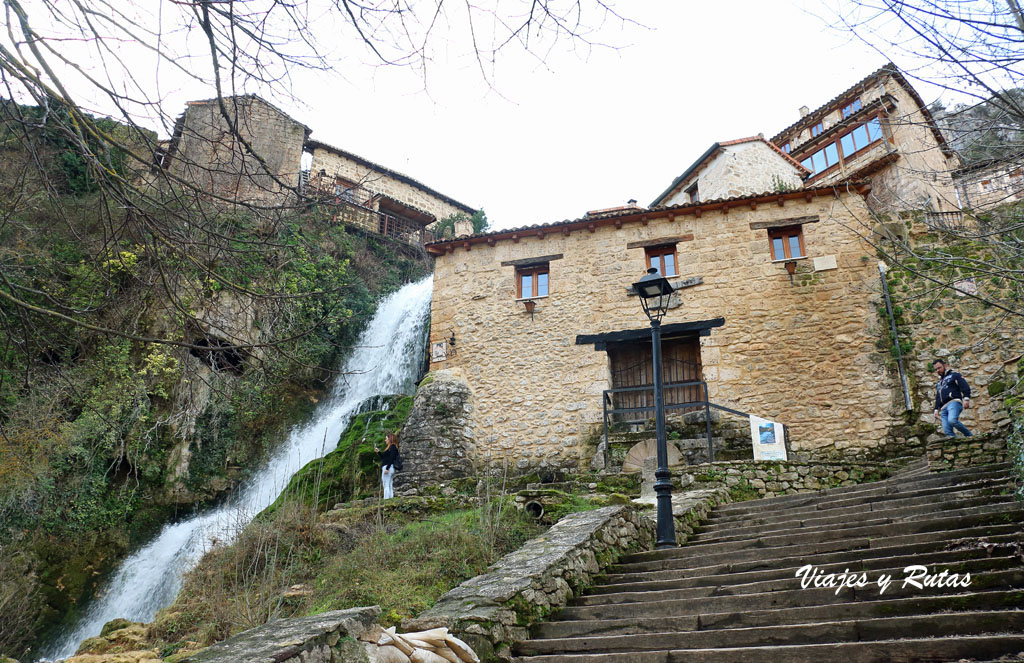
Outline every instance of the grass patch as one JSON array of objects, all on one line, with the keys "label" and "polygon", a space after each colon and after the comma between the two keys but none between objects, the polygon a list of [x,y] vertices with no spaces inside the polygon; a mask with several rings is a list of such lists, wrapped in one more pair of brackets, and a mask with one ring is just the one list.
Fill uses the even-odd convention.
[{"label": "grass patch", "polygon": [[[394,624],[431,606],[440,595],[481,572],[543,529],[512,506],[507,498],[477,508],[430,514],[426,519],[408,522],[400,511],[362,512],[361,519],[325,523],[311,506],[292,501],[248,525],[233,544],[214,548],[187,577],[175,603],[159,613],[149,629],[150,645],[164,651],[191,651],[277,618],[298,617],[357,606],[381,605],[384,624]],[[394,507],[402,498],[388,501]]]}]

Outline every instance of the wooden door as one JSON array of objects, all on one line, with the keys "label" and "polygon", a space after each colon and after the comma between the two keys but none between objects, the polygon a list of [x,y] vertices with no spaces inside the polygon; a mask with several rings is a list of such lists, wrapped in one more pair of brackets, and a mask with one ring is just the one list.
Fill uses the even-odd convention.
[{"label": "wooden door", "polygon": [[[632,422],[643,421],[654,417],[653,378],[653,353],[650,341],[645,342],[609,344],[608,349],[612,375],[612,388],[633,387],[652,387],[649,389],[617,393],[612,396],[612,408],[640,408],[640,411],[627,413],[617,416],[615,420]],[[700,385],[668,387],[672,384],[702,380],[699,341],[696,336],[662,339],[662,376],[667,412],[676,414],[695,408],[676,408],[671,406],[702,401],[703,391]]]}]

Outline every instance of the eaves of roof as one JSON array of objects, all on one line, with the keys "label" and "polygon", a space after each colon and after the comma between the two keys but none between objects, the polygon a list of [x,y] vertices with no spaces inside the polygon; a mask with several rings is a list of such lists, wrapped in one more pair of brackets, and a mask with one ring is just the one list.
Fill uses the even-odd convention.
[{"label": "eaves of roof", "polygon": [[776,145],[760,136],[753,136],[744,138],[716,142],[703,154],[697,160],[691,164],[685,172],[673,180],[669,187],[664,191],[651,203],[650,207],[655,207],[659,205],[677,188],[680,183],[684,182],[721,148],[744,143],[759,141],[764,143],[793,166],[805,176],[811,174],[809,170],[789,155],[784,152]]},{"label": "eaves of roof", "polygon": [[314,139],[308,139],[303,147],[310,150],[319,148],[342,156],[374,170],[385,174],[397,180],[413,186],[470,214],[475,213],[476,209],[437,191],[408,176],[373,162],[360,156]]},{"label": "eaves of roof", "polygon": [[807,188],[785,192],[772,192],[647,209],[640,208],[597,218],[582,218],[527,226],[460,237],[426,244],[426,250],[433,255],[440,255],[460,247],[470,250],[472,245],[485,243],[492,246],[498,241],[510,240],[517,242],[522,238],[530,236],[543,238],[547,235],[559,234],[568,235],[572,232],[584,230],[594,232],[598,226],[614,225],[618,228],[627,223],[641,222],[646,223],[657,218],[693,215],[699,218],[705,212],[722,212],[746,206],[755,209],[758,204],[776,203],[782,205],[788,200],[805,199],[808,203],[816,197],[836,196],[845,191],[854,191],[864,196],[870,189],[870,183],[862,181],[856,182],[847,180],[839,184]]}]

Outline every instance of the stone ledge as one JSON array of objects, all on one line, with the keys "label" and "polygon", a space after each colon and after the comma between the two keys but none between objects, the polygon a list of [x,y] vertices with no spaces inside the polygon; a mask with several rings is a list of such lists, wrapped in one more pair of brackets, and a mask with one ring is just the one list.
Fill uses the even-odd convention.
[{"label": "stone ledge", "polygon": [[1008,461],[1009,453],[1005,439],[992,434],[977,434],[971,437],[940,438],[928,442],[927,447],[928,466],[931,471],[939,471]]},{"label": "stone ledge", "polygon": [[527,542],[524,546],[495,563],[488,572],[468,580],[439,598],[435,605],[413,619],[403,621],[402,630],[422,630],[444,626],[469,643],[484,660],[493,660],[496,652],[509,643],[527,637],[529,624],[546,617],[591,584],[593,577],[624,553],[651,548],[654,536],[654,525],[630,506],[610,506],[567,515],[544,534]]},{"label": "stone ledge", "polygon": [[381,612],[378,606],[333,611],[305,618],[277,620],[241,633],[189,656],[181,663],[285,663],[289,661],[307,663],[328,663],[332,661],[360,662],[370,660],[365,647],[356,639],[372,631]]}]

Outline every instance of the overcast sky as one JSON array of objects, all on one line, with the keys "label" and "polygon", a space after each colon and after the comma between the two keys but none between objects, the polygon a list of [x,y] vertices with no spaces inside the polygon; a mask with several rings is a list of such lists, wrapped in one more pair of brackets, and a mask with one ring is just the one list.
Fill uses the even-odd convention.
[{"label": "overcast sky", "polygon": [[[430,42],[430,63],[426,80],[417,69],[369,65],[366,51],[334,12],[309,19],[320,34],[318,48],[329,50],[340,65],[330,72],[291,71],[292,99],[256,88],[238,91],[262,94],[313,130],[313,137],[398,171],[471,206],[484,209],[495,229],[578,218],[588,210],[621,205],[633,197],[646,206],[714,142],[764,133],[768,138],[798,119],[799,106],[817,107],[885,63],[887,58],[831,25],[825,2],[845,6],[850,0],[736,0],[702,3],[682,0],[620,0],[619,7],[632,21],[608,20],[598,26],[592,13],[584,18],[594,30],[590,37],[615,46],[586,48],[580,41],[563,40],[551,49],[541,40],[543,59],[508,47],[485,79],[465,43],[466,29],[458,26],[459,9],[491,5],[444,4],[449,31],[438,30]],[[208,80],[190,80],[183,72],[208,69],[210,53],[193,21],[189,28],[162,26],[160,47],[173,55],[159,62],[153,51],[133,46],[132,37],[102,40],[120,52],[130,79],[147,90],[145,97],[161,99],[164,138],[189,99],[209,98],[215,93]],[[107,66],[93,39],[56,41],[68,59],[117,88],[129,85]],[[153,2],[114,3],[135,19],[159,26],[172,12],[189,13],[171,0]],[[82,91],[79,100],[99,114],[109,113],[102,100],[91,102]],[[27,0],[37,16],[48,0]],[[918,87],[926,102],[936,99],[936,91]],[[157,118],[138,120],[157,129]]]},{"label": "overcast sky", "polygon": [[439,63],[427,82],[427,94],[419,77],[406,70],[368,69],[344,80],[309,85],[305,108],[288,109],[314,130],[312,136],[404,173],[456,199],[486,211],[494,229],[576,218],[588,210],[625,204],[632,197],[646,206],[714,142],[764,133],[768,138],[798,119],[799,106],[817,107],[885,63],[885,58],[822,22],[820,4],[804,0],[706,3],[633,0],[622,7],[634,19],[647,27],[607,25],[603,37],[624,46],[577,53],[555,52],[543,67],[526,57],[506,57],[490,89],[473,66]]}]

